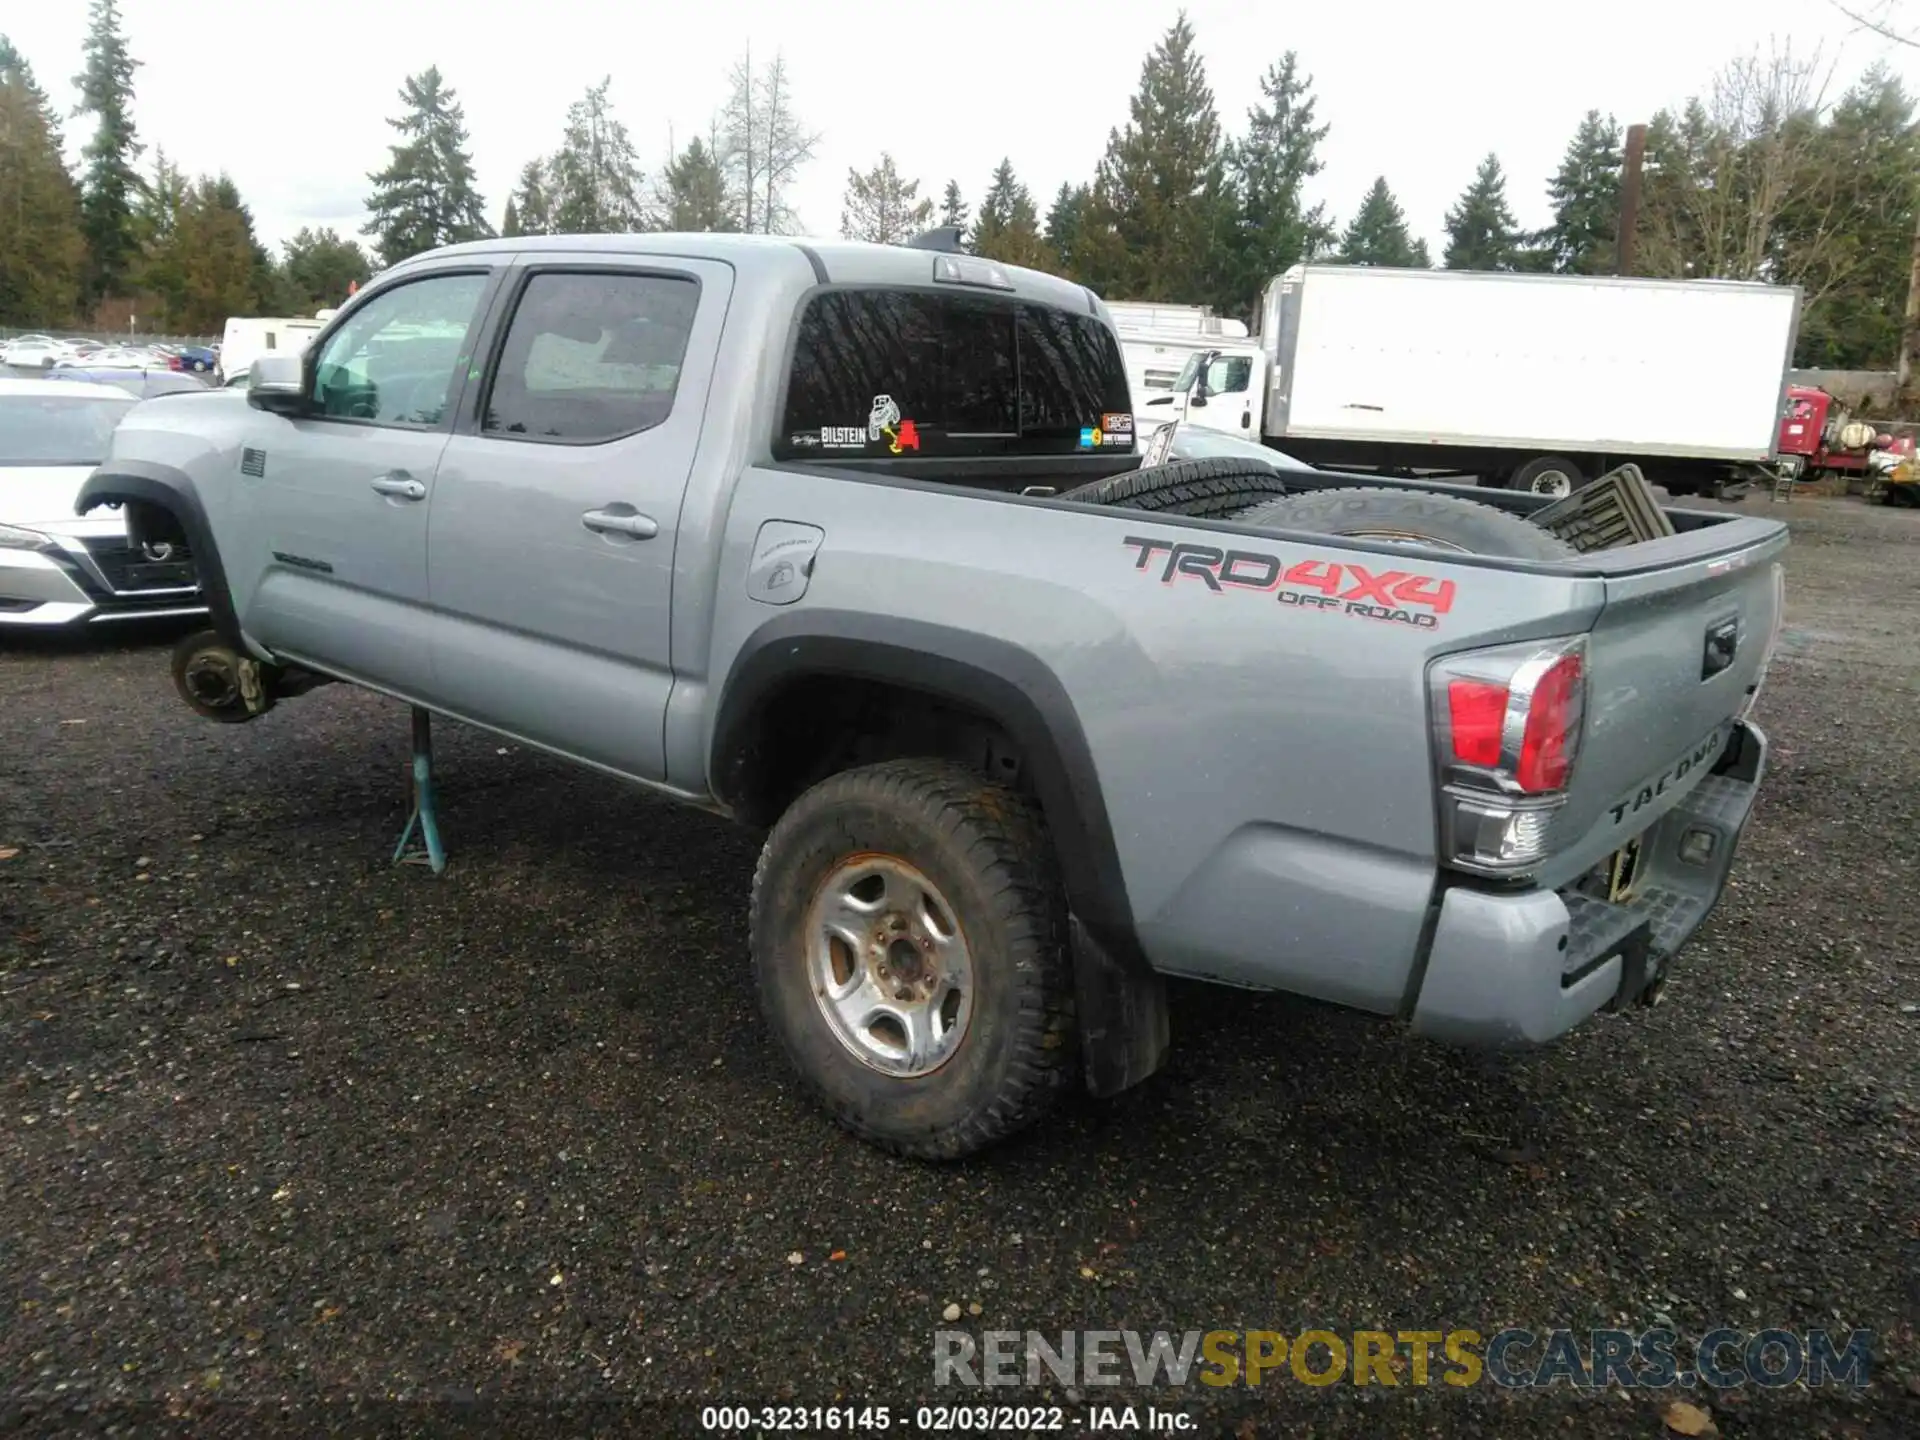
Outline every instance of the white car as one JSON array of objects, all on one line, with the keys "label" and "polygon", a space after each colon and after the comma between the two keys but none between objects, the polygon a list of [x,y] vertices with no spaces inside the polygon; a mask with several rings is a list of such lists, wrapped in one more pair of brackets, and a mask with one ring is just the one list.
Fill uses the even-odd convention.
[{"label": "white car", "polygon": [[132,548],[123,515],[110,509],[81,519],[73,508],[80,487],[106,453],[113,429],[137,401],[118,387],[83,382],[0,378],[0,628],[73,626],[112,620],[198,615],[205,610],[192,560],[182,545],[157,544]]},{"label": "white car", "polygon": [[169,369],[166,359],[149,350],[126,347],[107,347],[82,356],[63,357],[57,364],[69,368],[102,369]]},{"label": "white car", "polygon": [[65,343],[43,335],[30,335],[17,338],[0,347],[0,365],[24,369],[49,368],[71,356],[73,350]]}]

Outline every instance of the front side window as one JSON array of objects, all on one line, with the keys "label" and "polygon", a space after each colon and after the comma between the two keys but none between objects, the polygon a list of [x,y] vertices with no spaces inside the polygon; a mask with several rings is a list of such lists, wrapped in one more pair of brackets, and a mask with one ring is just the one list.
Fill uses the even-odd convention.
[{"label": "front side window", "polygon": [[902,290],[848,290],[817,293],[802,312],[776,454],[787,457],[1051,454],[1132,442],[1130,393],[1121,353],[1111,331],[1094,318],[1039,305],[987,297]]},{"label": "front side window", "polygon": [[483,416],[482,430],[495,435],[585,443],[604,441],[650,429],[664,422],[671,412],[699,301],[699,283],[687,276],[628,273],[545,272],[530,278],[509,324]]},{"label": "front side window", "polygon": [[326,417],[400,426],[437,426],[442,422],[457,382],[468,366],[468,337],[488,278],[482,274],[435,275],[385,290],[365,301],[323,345],[314,369],[314,412]]},{"label": "front side window", "polygon": [[1246,356],[1222,356],[1215,359],[1208,368],[1207,385],[1210,392],[1216,394],[1244,393],[1249,387],[1251,369],[1251,358]]}]

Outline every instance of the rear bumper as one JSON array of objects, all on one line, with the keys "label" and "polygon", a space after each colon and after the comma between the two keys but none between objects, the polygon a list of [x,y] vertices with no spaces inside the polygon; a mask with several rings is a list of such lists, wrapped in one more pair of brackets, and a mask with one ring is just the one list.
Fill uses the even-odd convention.
[{"label": "rear bumper", "polygon": [[116,590],[109,574],[81,541],[56,536],[53,548],[36,550],[0,549],[0,633],[8,629],[44,630],[107,622],[205,614],[206,607],[197,586]]},{"label": "rear bumper", "polygon": [[1445,893],[1411,1019],[1415,1032],[1455,1044],[1497,1047],[1540,1045],[1555,1039],[1601,1009],[1618,1009],[1649,997],[1665,979],[1672,958],[1705,919],[1723,890],[1764,769],[1767,743],[1762,731],[1744,722],[1736,726],[1715,769],[1673,810],[1641,836],[1640,872],[1632,901],[1615,905],[1572,890],[1505,894],[1456,886]]}]

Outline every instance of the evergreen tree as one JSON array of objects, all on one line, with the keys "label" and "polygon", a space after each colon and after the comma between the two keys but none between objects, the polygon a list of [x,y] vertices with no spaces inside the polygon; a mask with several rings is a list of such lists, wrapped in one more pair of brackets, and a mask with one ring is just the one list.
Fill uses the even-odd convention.
[{"label": "evergreen tree", "polygon": [[180,210],[173,243],[177,247],[182,281],[178,308],[167,313],[166,324],[184,333],[220,333],[228,317],[256,313],[259,303],[256,246],[244,208],[232,203],[233,187],[224,177],[199,179],[187,191]]},{"label": "evergreen tree", "polygon": [[144,312],[160,316],[163,322],[182,307],[185,283],[182,252],[177,242],[177,229],[189,186],[184,174],[167,159],[164,149],[156,147],[152,176],[143,183],[143,192],[133,218],[139,248],[132,279],[144,298]]},{"label": "evergreen tree", "polygon": [[1920,176],[1920,124],[1916,124],[1915,101],[1892,71],[1878,64],[1866,72],[1837,102],[1805,163],[1809,173],[1781,209],[1774,239],[1775,265],[1803,285],[1806,298],[1800,322],[1796,364],[1847,369],[1893,368],[1897,365],[1915,232],[1916,176]]},{"label": "evergreen tree", "polygon": [[1080,278],[1082,261],[1082,234],[1091,200],[1091,188],[1085,184],[1075,187],[1063,182],[1056,194],[1046,217],[1044,238],[1057,257],[1058,273],[1074,278]]},{"label": "evergreen tree", "polygon": [[1354,218],[1341,237],[1336,257],[1339,263],[1402,268],[1430,268],[1431,261],[1425,242],[1411,237],[1406,226],[1404,213],[1382,177],[1378,177],[1370,188]]},{"label": "evergreen tree", "polygon": [[1623,162],[1620,128],[1611,115],[1604,117],[1596,110],[1588,110],[1547,188],[1554,218],[1539,238],[1544,267],[1557,273],[1606,274],[1613,270],[1619,219],[1619,195]]},{"label": "evergreen tree", "polygon": [[553,233],[551,182],[547,161],[535,158],[524,165],[517,187],[508,201],[518,228],[511,233],[521,235],[544,235]]},{"label": "evergreen tree", "polygon": [[517,237],[525,233],[521,226],[514,200],[510,197],[507,201],[499,234],[507,238]]},{"label": "evergreen tree", "polygon": [[35,83],[31,71],[6,39],[0,36],[0,324],[20,326],[58,325],[76,317],[87,264],[78,193],[62,159],[58,127],[45,96]]},{"label": "evergreen tree", "polygon": [[641,197],[642,178],[636,152],[625,126],[613,115],[609,99],[610,75],[569,108],[564,141],[549,163],[553,232],[563,234],[624,233],[646,229],[646,213]]},{"label": "evergreen tree", "polygon": [[93,116],[97,127],[84,149],[85,164],[81,186],[82,223],[89,250],[88,295],[95,299],[124,292],[137,248],[132,212],[141,187],[136,165],[142,146],[137,142],[131,112],[134,73],[139,63],[132,59],[121,26],[117,0],[92,0],[82,73],[73,79],[81,99],[75,113]]},{"label": "evergreen tree", "polygon": [[371,260],[359,244],[329,228],[316,230],[303,227],[293,238],[283,243],[282,271],[288,291],[300,313],[342,305],[353,287],[367,283],[372,273]]},{"label": "evergreen tree", "polygon": [[1489,153],[1481,162],[1472,183],[1444,218],[1448,241],[1443,260],[1445,269],[1483,271],[1511,271],[1520,267],[1523,241],[1505,197],[1505,179],[1496,155]]},{"label": "evergreen tree", "polygon": [[372,218],[362,233],[372,236],[382,259],[388,266],[432,248],[490,236],[469,153],[463,110],[435,65],[405,80],[400,93],[405,113],[388,122],[403,138],[391,148],[389,165],[370,177],[374,188],[366,203]]},{"label": "evergreen tree", "polygon": [[969,222],[970,208],[964,198],[957,180],[949,179],[940,206],[938,223],[942,226],[955,226],[965,231]]},{"label": "evergreen tree", "polygon": [[739,221],[728,193],[724,170],[713,147],[696,136],[666,168],[657,201],[664,229],[680,232],[733,232],[739,230]]},{"label": "evergreen tree", "polygon": [[1046,243],[1040,234],[1037,211],[1027,187],[1017,181],[1009,158],[1004,158],[994,172],[986,195],[982,200],[967,247],[974,253],[1010,264],[1046,270],[1053,262]]},{"label": "evergreen tree", "polygon": [[885,244],[900,244],[926,228],[933,214],[933,200],[918,197],[919,181],[902,178],[890,153],[883,151],[876,166],[864,173],[850,170],[841,221],[842,236]]},{"label": "evergreen tree", "polygon": [[1240,204],[1237,267],[1242,307],[1248,307],[1274,276],[1329,249],[1335,237],[1322,205],[1305,205],[1303,185],[1324,169],[1317,150],[1330,128],[1316,121],[1310,78],[1299,74],[1295,53],[1290,50],[1261,77],[1262,103],[1249,110],[1247,132],[1233,149],[1232,167]]},{"label": "evergreen tree", "polygon": [[1220,126],[1190,24],[1183,10],[1143,63],[1139,88],[1130,102],[1130,119],[1124,129],[1111,132],[1096,185],[1096,223],[1110,224],[1126,257],[1124,273],[1114,277],[1129,299],[1193,302],[1215,301],[1238,281],[1230,272],[1233,197],[1226,173]]},{"label": "evergreen tree", "polygon": [[238,216],[243,226],[251,262],[254,314],[283,314],[294,307],[294,300],[273,255],[258,238],[251,209],[244,203],[231,177],[223,172],[212,181],[215,204],[223,211]]}]

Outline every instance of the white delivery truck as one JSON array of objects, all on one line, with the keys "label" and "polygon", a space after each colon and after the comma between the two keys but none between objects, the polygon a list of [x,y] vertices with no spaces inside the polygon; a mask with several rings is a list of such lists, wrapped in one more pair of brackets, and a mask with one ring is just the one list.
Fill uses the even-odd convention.
[{"label": "white delivery truck", "polygon": [[219,376],[222,384],[247,370],[257,355],[270,352],[301,351],[323,327],[332,312],[326,311],[312,318],[298,317],[233,317],[228,319],[224,328],[219,357]]},{"label": "white delivery truck", "polygon": [[1150,433],[1160,417],[1261,440],[1315,465],[1348,470],[1475,476],[1482,482],[1560,496],[1626,460],[1673,493],[1716,493],[1731,482],[1771,479],[1801,301],[1799,288],[1724,281],[1683,281],[1302,265],[1275,279],[1262,298],[1257,349],[1208,347],[1169,393],[1136,404]]},{"label": "white delivery truck", "polygon": [[1122,301],[1107,304],[1121,342],[1136,418],[1136,434],[1174,417],[1164,410],[1157,416],[1143,408],[1151,398],[1171,395],[1183,374],[1191,375],[1196,354],[1228,350],[1251,355],[1256,349],[1245,322],[1216,315],[1208,307]]}]

